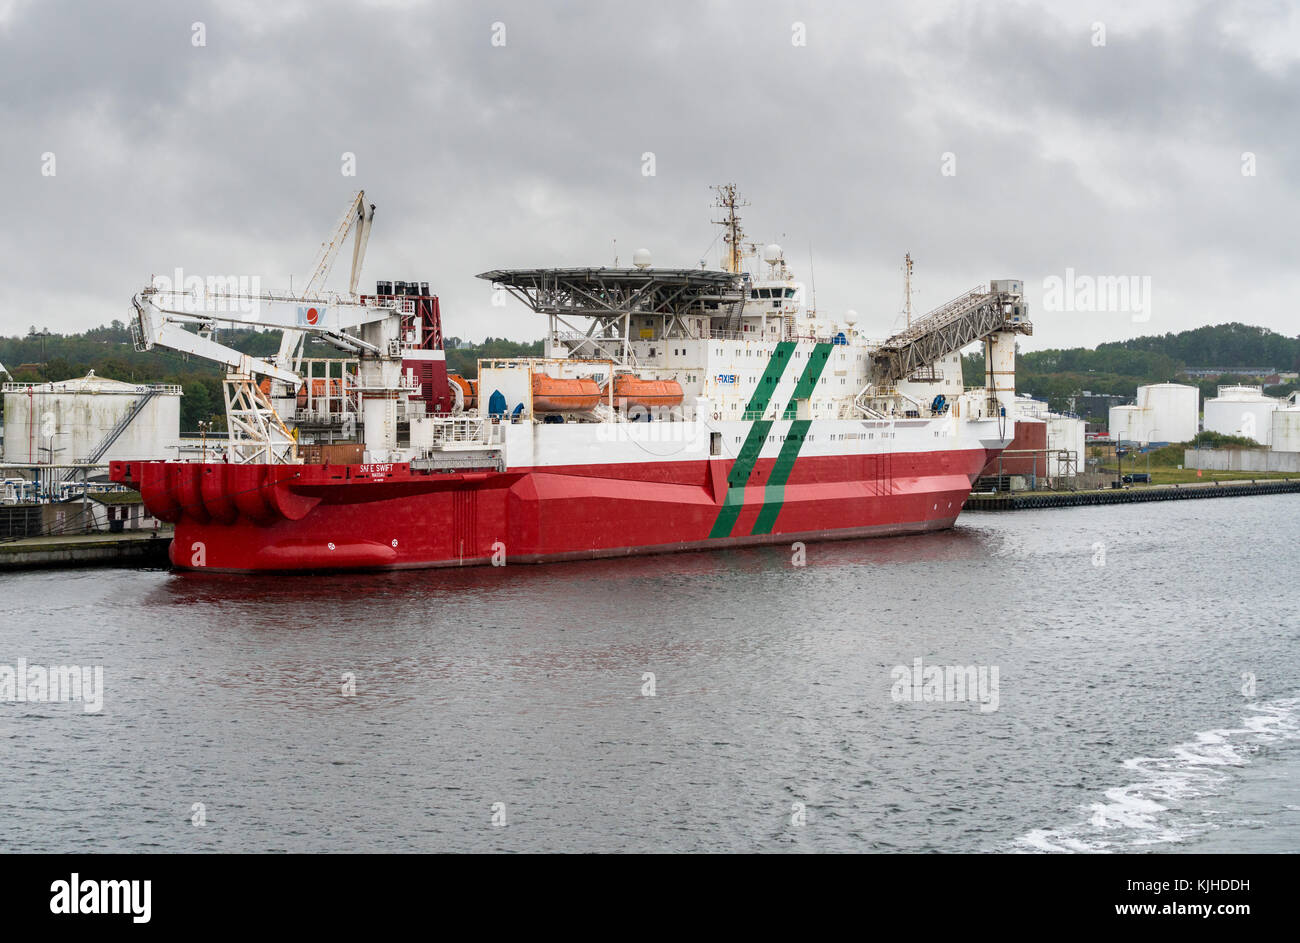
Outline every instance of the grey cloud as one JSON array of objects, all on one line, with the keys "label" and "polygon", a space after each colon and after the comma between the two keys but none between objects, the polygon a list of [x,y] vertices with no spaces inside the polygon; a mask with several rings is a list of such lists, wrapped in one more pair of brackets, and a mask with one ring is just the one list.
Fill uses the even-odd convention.
[{"label": "grey cloud", "polygon": [[[380,208],[365,277],[427,277],[442,295],[449,334],[538,337],[542,326],[523,310],[493,308],[475,272],[513,265],[606,264],[644,244],[661,264],[694,265],[714,238],[708,184],[735,179],[751,202],[745,220],[755,241],[783,240],[801,277],[813,246],[819,306],[832,315],[854,307],[872,331],[884,335],[899,315],[903,251],[918,258],[919,306],[928,307],[987,277],[1023,277],[1031,290],[1067,267],[1095,274],[1151,274],[1158,295],[1154,320],[1136,325],[1120,314],[1081,318],[1040,313],[1032,346],[1068,346],[1237,318],[1296,333],[1288,296],[1296,284],[1290,235],[1297,209],[1295,68],[1266,70],[1223,30],[1224,6],[1170,4],[1160,25],[1133,25],[1112,17],[1105,50],[1089,45],[1090,5],[1072,19],[1056,5],[710,4],[315,4],[189,3],[20,3],[0,29],[0,170],[9,184],[0,236],[0,332],[21,332],[31,322],[74,331],[124,314],[129,296],[157,270],[253,273],[278,286],[300,277],[353,188],[362,185]],[[1244,7],[1260,33],[1276,28],[1280,7]],[[1240,151],[1258,152],[1259,177],[1240,176]],[[40,154],[57,153],[58,177],[40,177]],[[342,152],[357,154],[358,177],[339,175]],[[958,176],[939,175],[942,152],[957,153]],[[808,47],[790,45],[792,22],[807,23]],[[206,24],[207,47],[190,45],[191,22]],[[490,45],[492,22],[506,23],[507,47]],[[657,176],[641,176],[642,152],[655,152]]]}]

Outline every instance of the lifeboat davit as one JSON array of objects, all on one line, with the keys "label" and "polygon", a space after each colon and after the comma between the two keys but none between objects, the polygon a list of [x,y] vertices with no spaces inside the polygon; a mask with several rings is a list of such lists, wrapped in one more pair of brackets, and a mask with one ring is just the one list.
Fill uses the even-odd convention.
[{"label": "lifeboat davit", "polygon": [[601,390],[594,380],[587,378],[557,378],[541,373],[533,373],[532,380],[533,413],[587,412],[594,408],[601,401]]},{"label": "lifeboat davit", "polygon": [[462,393],[464,408],[468,410],[474,408],[477,404],[477,380],[473,379],[468,379],[458,374],[448,374],[448,379],[458,387],[459,387]]},{"label": "lifeboat davit", "polygon": [[613,395],[615,406],[638,407],[646,409],[679,406],[683,399],[683,389],[677,380],[645,379],[632,374],[617,374],[613,380]]}]

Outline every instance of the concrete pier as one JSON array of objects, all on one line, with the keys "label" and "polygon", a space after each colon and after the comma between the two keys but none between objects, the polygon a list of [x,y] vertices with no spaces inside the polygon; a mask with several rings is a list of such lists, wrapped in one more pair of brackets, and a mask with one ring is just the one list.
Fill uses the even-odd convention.
[{"label": "concrete pier", "polygon": [[1001,511],[1147,502],[1288,493],[1300,493],[1300,478],[1265,481],[1215,482],[1168,485],[1132,486],[1120,489],[1068,492],[1032,492],[997,494],[972,494],[963,508],[968,511]]},{"label": "concrete pier", "polygon": [[48,536],[0,540],[0,570],[47,567],[117,566],[169,566],[168,549],[172,539],[170,529],[157,533],[151,532]]}]

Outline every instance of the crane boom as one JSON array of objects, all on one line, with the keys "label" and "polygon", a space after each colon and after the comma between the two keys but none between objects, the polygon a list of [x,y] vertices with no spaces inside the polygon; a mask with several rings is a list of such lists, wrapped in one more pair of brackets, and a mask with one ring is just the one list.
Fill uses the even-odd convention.
[{"label": "crane boom", "polygon": [[[357,191],[328,242],[323,244],[303,293],[237,294],[209,290],[200,300],[187,293],[150,285],[132,298],[136,313],[132,329],[138,351],[161,346],[226,366],[225,391],[231,462],[296,462],[296,440],[276,412],[272,402],[286,395],[282,392],[266,393],[257,378],[268,378],[288,386],[290,398],[302,386],[301,349],[309,334],[357,357],[356,389],[367,418],[367,445],[384,455],[396,448],[396,412],[398,399],[415,388],[402,369],[403,318],[413,318],[413,302],[392,297],[362,300],[356,293],[374,214],[374,204],[365,204],[364,191]],[[214,340],[210,331],[220,321],[282,330],[279,354],[268,358],[254,357]],[[347,295],[325,294],[323,287],[341,245],[355,233]]]},{"label": "crane boom", "polygon": [[341,216],[330,239],[321,244],[302,295],[304,299],[313,297],[322,290],[335,262],[338,252],[350,233],[356,230],[349,284],[349,295],[355,296],[375,209],[374,204],[366,205],[364,190],[358,190]]},{"label": "crane boom", "polygon": [[[355,232],[351,269],[348,286],[348,299],[354,301],[375,211],[375,204],[365,204],[365,190],[357,190],[341,215],[329,239],[321,244],[301,296],[302,301],[312,299],[322,292],[335,263],[339,251],[351,233]],[[285,328],[277,358],[279,363],[292,367],[296,372],[299,368],[305,335],[291,328]]]}]

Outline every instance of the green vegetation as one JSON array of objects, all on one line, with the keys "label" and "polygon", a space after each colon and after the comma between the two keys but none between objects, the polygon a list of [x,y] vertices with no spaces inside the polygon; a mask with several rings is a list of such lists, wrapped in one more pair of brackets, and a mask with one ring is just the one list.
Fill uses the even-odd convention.
[{"label": "green vegetation", "polygon": [[[99,376],[130,383],[169,383],[182,385],[185,393],[181,400],[181,429],[187,432],[197,430],[198,421],[209,421],[224,429],[224,406],[221,385],[222,371],[217,365],[161,349],[144,352],[135,351],[129,331],[123,322],[115,319],[111,324],[90,330],[82,334],[36,334],[35,326],[27,337],[0,337],[0,359],[16,381],[33,383],[65,380],[83,376],[92,370]],[[269,355],[279,348],[280,332],[255,332],[246,330],[222,332],[221,341],[241,351],[257,356]]]},{"label": "green vegetation", "polygon": [[[122,321],[117,320],[81,334],[37,334],[35,326],[27,336],[0,337],[0,361],[18,382],[36,383],[72,379],[93,371],[100,376],[131,383],[167,383],[183,385],[185,395],[181,398],[181,429],[187,433],[197,432],[199,421],[212,422],[215,429],[224,429],[223,370],[219,365],[159,348],[145,352],[136,352],[128,328]],[[541,356],[542,342],[521,343],[500,338],[487,338],[483,345],[462,347],[460,338],[448,338],[446,344],[449,369],[467,376],[476,376],[478,358]],[[226,330],[219,335],[220,342],[253,356],[268,356],[279,350],[280,331]],[[325,357],[342,356],[335,348],[314,341],[307,346],[308,356]]]},{"label": "green vegetation", "polygon": [[[1138,385],[1176,379],[1185,367],[1264,366],[1286,371],[1300,370],[1300,338],[1287,337],[1262,328],[1233,323],[1172,334],[1156,335],[1100,345],[1094,350],[1083,348],[1037,351],[1017,356],[1017,390],[1048,401],[1052,410],[1067,411],[1071,397],[1084,390],[1133,397]],[[182,429],[193,432],[201,420],[224,424],[220,367],[161,349],[136,353],[125,323],[117,321],[81,334],[37,334],[34,326],[28,336],[0,338],[0,360],[20,383],[77,378],[92,369],[99,375],[134,383],[179,383],[186,389],[182,402]],[[459,337],[446,338],[448,369],[469,377],[477,375],[477,359],[542,356],[542,341],[521,342],[489,337],[481,345],[465,346]],[[228,330],[221,334],[222,342],[254,356],[266,356],[278,350],[279,331]],[[964,381],[971,387],[984,383],[982,352],[963,357]],[[1214,395],[1217,385],[1250,380],[1227,376],[1197,383],[1204,397]],[[330,346],[312,342],[308,349],[312,356],[330,357],[339,354]],[[1296,383],[1267,388],[1268,395],[1281,396],[1300,388]],[[1087,417],[1105,423],[1107,415]]]},{"label": "green vegetation", "polygon": [[[1300,337],[1288,337],[1260,327],[1231,323],[1171,334],[1146,336],[1126,341],[1100,344],[1095,350],[1081,348],[1040,350],[1017,356],[1017,391],[1046,400],[1054,411],[1068,411],[1070,398],[1085,390],[1095,393],[1120,395],[1131,399],[1140,385],[1170,381],[1184,382],[1200,387],[1202,397],[1214,397],[1218,385],[1255,381],[1229,374],[1214,380],[1191,382],[1179,376],[1188,367],[1270,367],[1283,371],[1300,371]],[[983,385],[984,361],[982,351],[963,357],[964,382],[970,386]],[[1294,383],[1268,387],[1267,395],[1282,396],[1300,388]],[[1085,417],[1104,423],[1108,421],[1107,415]]]},{"label": "green vegetation", "polygon": [[449,372],[472,378],[477,376],[477,359],[504,358],[540,357],[543,353],[543,342],[539,340],[533,342],[523,343],[501,338],[487,337],[482,345],[462,347],[460,338],[446,338],[444,344]]},{"label": "green vegetation", "polygon": [[[1203,482],[1241,481],[1280,479],[1293,479],[1299,477],[1296,473],[1276,472],[1218,471],[1204,470],[1199,478],[1196,469],[1178,469],[1174,467],[1158,468],[1153,465],[1150,471],[1151,485],[1180,484]],[[1125,475],[1130,471],[1126,464]],[[1146,470],[1139,467],[1140,472]]]},{"label": "green vegetation", "polygon": [[1171,467],[1184,464],[1185,450],[1199,448],[1209,449],[1220,448],[1241,448],[1258,449],[1263,447],[1252,438],[1223,434],[1211,431],[1204,431],[1193,441],[1183,443],[1171,444],[1143,453],[1129,453],[1135,457],[1141,454],[1144,459],[1148,455],[1153,467],[1157,465]]}]

